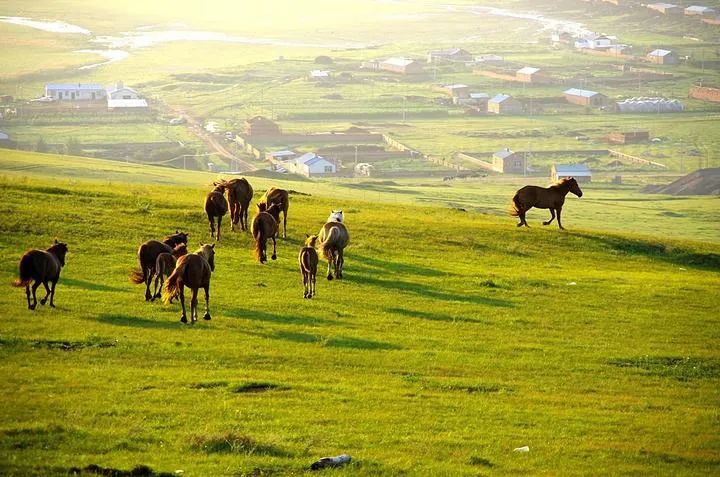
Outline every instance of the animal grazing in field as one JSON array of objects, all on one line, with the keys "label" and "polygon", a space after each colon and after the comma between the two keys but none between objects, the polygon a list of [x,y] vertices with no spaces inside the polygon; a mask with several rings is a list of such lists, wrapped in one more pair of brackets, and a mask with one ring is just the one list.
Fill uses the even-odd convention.
[{"label": "animal grazing in field", "polygon": [[232,228],[234,232],[235,226],[239,223],[242,231],[249,229],[248,218],[249,206],[253,196],[254,190],[248,181],[244,178],[235,178],[230,180],[224,180],[215,183],[215,185],[222,184],[226,187],[230,209]]},{"label": "animal grazing in field", "polygon": [[[50,297],[50,307],[55,307],[54,301],[55,289],[62,268],[65,264],[65,258],[68,251],[67,244],[55,240],[53,244],[46,250],[31,250],[25,253],[22,257],[19,264],[19,276],[15,281],[13,286],[20,287],[25,286],[28,308],[33,311],[37,305],[36,290],[42,282],[47,294],[40,302],[43,306]],[[30,298],[31,294],[30,281],[34,281],[32,288],[32,304]],[[50,282],[51,287],[47,286]]]},{"label": "animal grazing in field", "polygon": [[344,221],[344,217],[342,209],[337,211],[332,211],[328,218],[326,222],[330,222],[334,221],[338,222],[342,222]]},{"label": "animal grazing in field", "polygon": [[156,260],[155,272],[154,293],[152,300],[153,301],[158,298],[161,298],[161,291],[166,277],[170,275],[174,269],[178,258],[187,254],[188,252],[186,244],[179,244],[173,249],[172,253],[168,253],[164,252],[159,254]]},{"label": "animal grazing in field", "polygon": [[165,238],[162,242],[154,240],[147,241],[140,246],[137,253],[140,264],[140,271],[134,270],[130,273],[130,281],[136,284],[145,283],[146,287],[145,300],[149,302],[152,298],[150,290],[150,285],[155,272],[157,256],[162,253],[172,253],[175,246],[182,243],[187,244],[188,234],[176,230],[176,233]]},{"label": "animal grazing in field", "polygon": [[197,308],[198,301],[197,296],[199,288],[204,288],[206,305],[206,312],[203,318],[207,321],[211,319],[209,308],[209,291],[211,274],[215,268],[214,258],[215,252],[215,244],[200,244],[201,248],[192,254],[181,256],[177,261],[175,268],[165,284],[163,301],[167,304],[171,303],[172,299],[179,296],[182,306],[181,322],[187,323],[184,290],[186,286],[191,289],[192,294],[191,301],[191,323],[197,322]]},{"label": "animal grazing in field", "polygon": [[567,194],[570,192],[581,198],[583,194],[576,180],[572,177],[563,179],[548,188],[544,188],[537,186],[526,186],[517,191],[512,201],[511,215],[519,217],[520,221],[517,225],[519,227],[523,225],[529,227],[526,220],[526,213],[533,207],[544,209],[550,209],[551,215],[550,220],[543,222],[543,225],[549,225],[555,218],[557,213],[557,221],[560,229],[564,229],[561,223],[561,211]]},{"label": "animal grazing in field", "polygon": [[325,258],[328,262],[328,268],[327,279],[332,281],[334,272],[336,278],[343,279],[342,274],[344,263],[344,248],[349,244],[349,233],[344,223],[335,221],[329,221],[322,227],[318,236],[320,241],[319,248]]},{"label": "animal grazing in field", "polygon": [[299,257],[299,264],[304,287],[304,298],[312,298],[315,294],[316,277],[317,273],[318,261],[319,261],[317,251],[315,250],[317,238],[317,235],[307,235],[304,247],[300,250]]},{"label": "animal grazing in field", "polygon": [[228,212],[228,203],[224,196],[225,188],[224,184],[215,182],[215,187],[207,196],[205,202],[205,209],[208,219],[210,225],[211,237],[215,237],[215,218],[217,218],[217,240],[220,242],[222,217]]},{"label": "animal grazing in field", "polygon": [[279,227],[279,222],[276,218],[279,214],[279,206],[272,202],[269,207],[264,203],[257,203],[258,210],[253,220],[251,232],[256,243],[255,252],[257,260],[264,264],[267,260],[266,251],[267,240],[272,238],[273,244],[273,249],[272,260],[276,260],[276,238]]},{"label": "animal grazing in field", "polygon": [[259,204],[270,204],[274,203],[278,205],[279,211],[283,211],[283,238],[287,238],[286,230],[287,228],[287,216],[289,205],[289,194],[286,190],[273,187],[269,188],[261,199]]}]

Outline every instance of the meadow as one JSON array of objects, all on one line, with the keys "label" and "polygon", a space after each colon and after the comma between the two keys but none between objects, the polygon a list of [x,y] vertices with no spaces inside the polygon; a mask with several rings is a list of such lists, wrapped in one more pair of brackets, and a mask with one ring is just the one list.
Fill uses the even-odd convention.
[{"label": "meadow", "polygon": [[[512,218],[455,209],[441,202],[422,207],[401,199],[403,186],[359,184],[361,188],[305,181],[282,182],[272,177],[248,177],[258,193],[274,183],[292,190],[287,240],[279,240],[277,261],[264,265],[254,262],[249,234],[226,232],[217,252],[211,288],[212,321],[189,326],[179,324],[179,306],[144,303],[142,289],[127,282],[138,244],[181,228],[191,234],[191,246],[210,239],[201,205],[213,175],[87,159],[23,153],[0,154],[2,208],[0,282],[11,283],[21,253],[29,247],[46,247],[55,237],[68,242],[70,253],[56,293],[57,309],[27,310],[21,288],[0,295],[0,374],[5,384],[0,419],[0,472],[4,475],[67,475],[69,468],[93,465],[128,470],[142,463],[159,472],[184,471],[184,475],[302,475],[318,456],[348,453],[355,462],[332,475],[707,475],[720,467],[720,442],[717,437],[720,369],[718,321],[720,254],[717,241],[669,239],[665,230],[645,234],[601,232],[590,221],[578,224],[582,202],[604,193],[590,188],[582,199],[569,202],[565,233],[553,228],[516,229]],[[317,298],[304,300],[295,258],[305,233],[318,231],[331,209],[344,208],[351,237],[343,281],[319,281]],[[616,220],[610,214],[595,217],[598,227]],[[527,445],[530,453],[514,453],[512,449]]]}]

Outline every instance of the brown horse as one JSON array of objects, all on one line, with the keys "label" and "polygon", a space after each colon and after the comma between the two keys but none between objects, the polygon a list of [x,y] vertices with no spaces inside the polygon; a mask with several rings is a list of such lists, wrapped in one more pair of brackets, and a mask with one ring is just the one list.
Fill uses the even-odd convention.
[{"label": "brown horse", "polygon": [[269,188],[261,199],[259,204],[270,204],[275,203],[283,213],[283,238],[287,238],[286,232],[287,224],[287,214],[289,206],[289,194],[286,190],[273,187]]},{"label": "brown horse", "polygon": [[273,249],[272,260],[276,260],[276,237],[278,232],[279,224],[275,217],[279,215],[279,206],[272,202],[268,208],[266,203],[259,203],[257,206],[258,210],[253,220],[251,232],[256,244],[255,251],[256,259],[264,264],[267,260],[266,250],[267,240],[272,238],[273,244]]},{"label": "brown horse", "polygon": [[318,255],[315,249],[318,235],[306,236],[305,246],[300,251],[298,259],[304,287],[304,298],[312,298],[315,294],[316,277],[318,264]]},{"label": "brown horse", "polygon": [[[67,244],[55,240],[52,246],[45,250],[31,250],[25,253],[21,259],[19,265],[19,278],[14,282],[14,286],[19,287],[25,286],[28,308],[33,311],[37,306],[36,290],[42,282],[46,291],[46,296],[39,302],[45,306],[49,295],[50,299],[50,307],[55,307],[54,302],[55,288],[58,281],[62,267],[65,265],[65,259],[68,249]],[[31,294],[30,287],[30,281],[34,281],[32,288],[32,296],[33,300],[32,305],[30,299]],[[48,282],[52,284],[51,289],[48,285]]]},{"label": "brown horse", "polygon": [[336,221],[330,221],[325,224],[320,231],[319,236],[320,243],[319,248],[325,258],[328,262],[328,267],[327,280],[333,280],[333,269],[337,278],[342,279],[342,272],[344,264],[344,248],[348,245],[350,240],[348,231],[344,223]]},{"label": "brown horse", "polygon": [[[218,182],[226,187],[228,194],[228,200],[230,207],[232,230],[235,231],[235,226],[239,223],[242,231],[249,229],[248,218],[249,206],[253,196],[254,190],[248,181],[244,178],[235,178],[230,180],[223,180]],[[214,185],[218,185],[217,181]]]},{"label": "brown horse", "polygon": [[548,225],[554,220],[557,212],[557,221],[560,229],[564,229],[561,223],[561,211],[567,194],[570,192],[581,198],[583,194],[577,182],[574,178],[564,178],[555,184],[547,188],[535,186],[526,186],[517,191],[512,200],[512,208],[509,214],[519,217],[520,221],[517,225],[519,227],[523,225],[529,227],[526,221],[526,213],[533,207],[544,209],[550,209],[551,215],[550,220],[543,222],[543,225]]},{"label": "brown horse", "polygon": [[215,237],[215,218],[217,218],[217,240],[220,241],[221,231],[221,225],[222,217],[228,212],[228,203],[224,196],[225,188],[224,184],[215,182],[215,187],[207,196],[205,202],[205,209],[210,225],[211,237]]},{"label": "brown horse", "polygon": [[188,252],[186,244],[179,244],[174,248],[172,253],[168,253],[164,252],[159,254],[156,260],[155,272],[154,293],[152,301],[161,297],[161,291],[163,287],[165,278],[171,274],[175,267],[178,258],[187,254]]},{"label": "brown horse", "polygon": [[163,299],[164,303],[171,303],[172,299],[179,296],[182,306],[181,323],[187,323],[184,290],[186,286],[192,290],[191,304],[191,323],[197,322],[197,307],[198,301],[197,296],[199,288],[203,288],[205,293],[206,309],[204,320],[210,320],[209,303],[209,291],[211,274],[214,270],[215,244],[201,244],[201,248],[192,254],[182,256],[178,260],[175,268],[165,284],[165,295]]},{"label": "brown horse", "polygon": [[176,230],[176,233],[165,238],[162,242],[154,240],[147,241],[140,246],[137,253],[140,264],[140,271],[134,270],[130,272],[130,281],[136,284],[145,283],[146,287],[145,300],[149,302],[152,298],[150,291],[150,285],[155,274],[155,269],[157,257],[160,253],[172,253],[175,246],[182,243],[187,244],[188,234]]}]

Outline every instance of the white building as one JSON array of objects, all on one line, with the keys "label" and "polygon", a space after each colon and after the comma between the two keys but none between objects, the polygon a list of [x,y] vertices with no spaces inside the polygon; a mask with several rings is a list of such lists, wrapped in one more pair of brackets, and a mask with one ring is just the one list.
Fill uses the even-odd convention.
[{"label": "white building", "polygon": [[323,157],[311,152],[302,155],[294,160],[296,172],[307,177],[327,175],[335,174],[337,170],[336,164]]},{"label": "white building", "polygon": [[116,100],[123,99],[127,100],[130,99],[135,99],[133,100],[141,99],[140,95],[133,88],[125,87],[122,81],[118,81],[114,86],[107,89],[107,95],[108,99],[112,99]]},{"label": "white building", "polygon": [[104,99],[106,96],[106,88],[98,84],[85,84],[81,83],[71,84],[52,83],[45,86],[45,96],[58,101],[92,101]]}]

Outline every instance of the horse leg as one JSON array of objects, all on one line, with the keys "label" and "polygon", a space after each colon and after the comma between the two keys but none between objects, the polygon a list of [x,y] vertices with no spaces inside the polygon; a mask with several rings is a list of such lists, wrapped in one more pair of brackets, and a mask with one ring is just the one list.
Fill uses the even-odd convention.
[{"label": "horse leg", "polygon": [[559,227],[561,230],[565,230],[561,223],[561,208],[557,208],[557,220]]},{"label": "horse leg", "polygon": [[181,301],[182,309],[182,313],[180,321],[183,323],[187,323],[186,310],[184,292],[184,284],[181,284],[180,287],[179,293],[179,297]]},{"label": "horse leg", "polygon": [[334,267],[334,253],[330,253],[330,257],[328,260],[328,266],[327,277],[328,281],[333,280],[333,276],[332,271]]},{"label": "horse leg", "polygon": [[152,281],[152,277],[154,276],[154,268],[150,268],[145,270],[145,280],[146,288],[145,299],[146,301],[150,301],[152,297],[151,293],[150,292],[150,285]]},{"label": "horse leg", "polygon": [[272,237],[273,245],[273,253],[271,257],[272,260],[276,260],[277,259],[276,250],[276,240],[275,236]]},{"label": "horse leg", "polygon": [[287,238],[286,232],[287,226],[287,211],[284,211],[283,214],[283,237],[284,239]]},{"label": "horse leg", "polygon": [[217,237],[218,243],[220,240],[221,230],[221,226],[222,216],[219,216],[218,218],[217,231]]},{"label": "horse leg", "polygon": [[529,227],[529,225],[526,220],[526,210],[522,210],[519,215],[521,222],[519,225],[519,226],[523,225],[527,227]]},{"label": "horse leg", "polygon": [[336,265],[337,268],[336,275],[338,279],[342,279],[343,277],[342,271],[344,264],[344,253],[343,249],[339,249],[338,252],[337,260]]},{"label": "horse leg", "polygon": [[235,231],[236,219],[236,205],[232,200],[230,203],[230,211],[231,227],[231,231]]},{"label": "horse leg", "polygon": [[203,318],[205,320],[211,320],[211,318],[209,310],[209,283],[204,287],[206,306],[206,312]]},{"label": "horse leg", "polygon": [[214,219],[213,217],[209,215],[208,218],[209,222],[209,226],[211,234],[211,238],[212,236],[214,239],[215,230],[214,223]]},{"label": "horse leg", "polygon": [[311,299],[314,295],[315,297],[316,289],[316,272],[311,272],[310,281],[311,279],[311,288],[310,295]]},{"label": "horse leg", "polygon": [[55,308],[54,299],[56,283],[57,283],[57,280],[56,280],[52,282],[50,298],[50,302],[49,306],[53,308]]},{"label": "horse leg", "polygon": [[551,208],[550,207],[551,216],[550,220],[543,222],[543,226],[544,224],[545,226],[551,224],[552,222],[555,218],[555,209]]},{"label": "horse leg", "polygon": [[248,220],[249,206],[248,206],[244,208],[243,215],[244,218],[243,231],[248,230]]},{"label": "horse leg", "polygon": [[302,273],[303,282],[304,290],[304,298],[309,298],[311,297],[310,290],[310,278],[309,273],[305,270],[303,270]]},{"label": "horse leg", "polygon": [[45,305],[50,294],[50,289],[48,286],[48,281],[43,281],[43,285],[46,291],[46,294],[44,298],[40,301],[41,305]]},{"label": "horse leg", "polygon": [[41,282],[37,281],[36,280],[33,284],[32,289],[33,303],[30,309],[34,310],[36,308],[37,304],[36,291],[39,286]]},{"label": "horse leg", "polygon": [[29,283],[27,284],[26,285],[26,294],[28,309],[32,310],[35,308],[31,305],[30,296],[31,296],[30,287]]},{"label": "horse leg", "polygon": [[191,296],[191,322],[193,323],[197,321],[197,307],[198,301],[197,297],[198,293],[198,288],[191,288],[192,295]]}]

